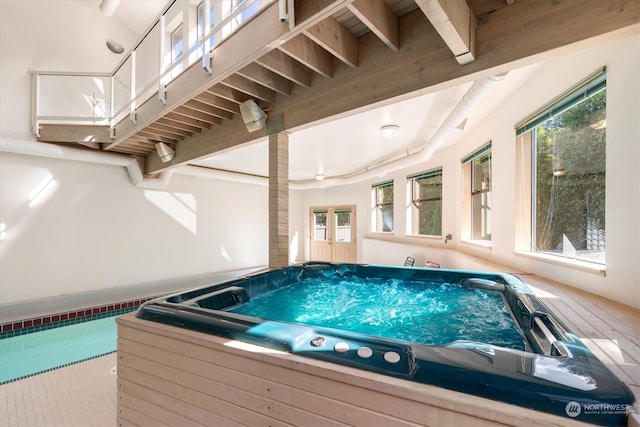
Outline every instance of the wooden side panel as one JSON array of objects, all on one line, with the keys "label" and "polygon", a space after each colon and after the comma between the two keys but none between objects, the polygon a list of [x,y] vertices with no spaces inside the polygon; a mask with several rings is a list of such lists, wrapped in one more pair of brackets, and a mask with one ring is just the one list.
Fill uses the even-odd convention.
[{"label": "wooden side panel", "polygon": [[227,425],[276,426],[299,425],[309,426],[382,425],[386,426],[457,425],[491,426],[500,425],[581,425],[570,420],[439,388],[410,382],[347,367],[229,340],[218,337],[138,319],[132,313],[118,318],[118,425]]}]

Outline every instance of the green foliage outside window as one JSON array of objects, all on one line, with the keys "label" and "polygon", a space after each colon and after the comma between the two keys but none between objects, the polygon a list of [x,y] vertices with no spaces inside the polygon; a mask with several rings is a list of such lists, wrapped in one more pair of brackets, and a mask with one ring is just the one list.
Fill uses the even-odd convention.
[{"label": "green foliage outside window", "polygon": [[413,179],[413,203],[416,208],[418,217],[417,230],[418,234],[423,235],[442,235],[442,205],[441,201],[442,195],[442,174],[438,173],[429,176],[421,177],[417,177]]},{"label": "green foliage outside window", "polygon": [[606,146],[606,89],[599,92],[535,128],[536,159],[535,218],[535,250],[561,253],[598,262],[604,262]]}]

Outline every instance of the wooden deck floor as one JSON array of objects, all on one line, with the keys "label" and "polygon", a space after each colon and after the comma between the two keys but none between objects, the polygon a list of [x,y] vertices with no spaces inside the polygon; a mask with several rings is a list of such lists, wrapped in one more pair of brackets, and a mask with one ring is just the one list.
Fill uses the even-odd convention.
[{"label": "wooden deck floor", "polygon": [[517,274],[531,289],[572,332],[579,337],[590,350],[613,372],[630,387],[636,398],[634,407],[635,413],[628,425],[640,425],[640,365],[640,311],[616,302],[557,283],[534,275],[524,274]]}]

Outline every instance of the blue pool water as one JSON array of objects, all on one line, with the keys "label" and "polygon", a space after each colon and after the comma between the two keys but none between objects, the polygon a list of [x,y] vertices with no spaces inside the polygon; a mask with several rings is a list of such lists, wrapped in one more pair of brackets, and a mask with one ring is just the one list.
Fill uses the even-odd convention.
[{"label": "blue pool water", "polygon": [[88,359],[116,351],[117,345],[117,329],[115,320],[116,316],[99,319],[7,338],[0,339],[0,384]]},{"label": "blue pool water", "polygon": [[255,296],[247,303],[228,311],[269,320],[276,320],[327,327],[424,344],[439,345],[461,340],[476,341],[525,351],[524,339],[516,328],[500,293],[465,289],[461,285],[438,282],[431,283],[369,278],[341,278],[334,281],[323,278],[313,278]]}]

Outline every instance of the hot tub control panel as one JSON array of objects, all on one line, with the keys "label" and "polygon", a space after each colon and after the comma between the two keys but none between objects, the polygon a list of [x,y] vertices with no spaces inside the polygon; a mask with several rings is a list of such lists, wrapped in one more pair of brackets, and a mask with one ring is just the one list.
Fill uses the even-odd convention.
[{"label": "hot tub control panel", "polygon": [[[411,376],[414,371],[414,360],[410,346],[389,342],[384,342],[379,339],[369,342],[358,337],[338,336],[324,331],[320,334],[311,333],[311,338],[301,342],[293,348],[293,352],[320,359],[335,362],[388,374],[392,373],[398,376]],[[312,332],[318,332],[315,328]]]}]

